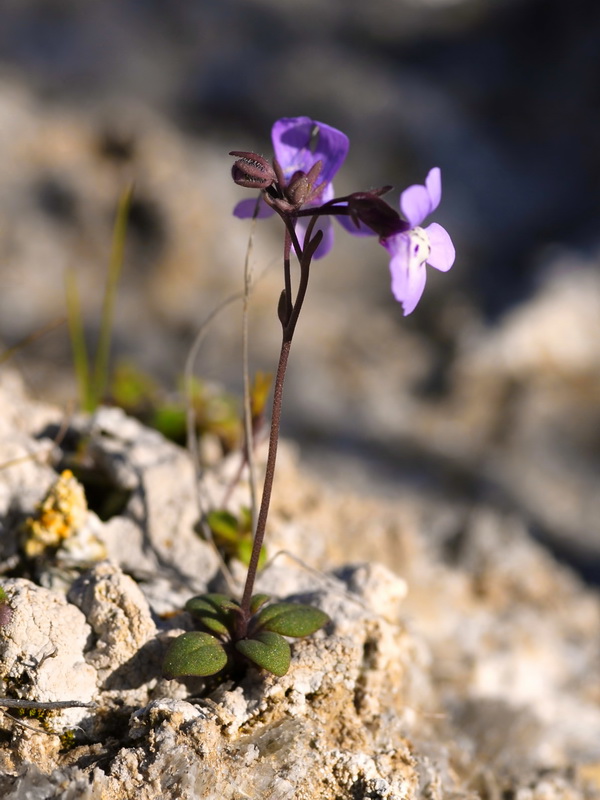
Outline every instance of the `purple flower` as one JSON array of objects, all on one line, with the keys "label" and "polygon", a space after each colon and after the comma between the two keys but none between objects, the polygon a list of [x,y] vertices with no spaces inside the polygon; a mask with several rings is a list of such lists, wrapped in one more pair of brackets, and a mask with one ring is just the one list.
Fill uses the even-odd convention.
[{"label": "purple flower", "polygon": [[[299,173],[308,174],[317,162],[321,161],[321,170],[315,182],[311,196],[304,208],[317,207],[334,198],[334,191],[331,181],[344,161],[349,150],[349,140],[342,132],[325,124],[305,117],[283,118],[274,123],[272,130],[272,140],[275,157],[281,168],[285,180],[287,184]],[[333,232],[330,220],[326,215],[319,219],[313,231],[322,230],[324,235],[315,255],[315,259],[323,256],[331,249],[333,242]],[[254,216],[257,200],[249,199],[236,204],[233,214],[239,218],[249,218]],[[261,198],[257,214],[257,218],[266,218],[276,212]],[[298,219],[297,227],[301,246],[310,217]]]},{"label": "purple flower", "polygon": [[426,178],[425,185],[412,185],[400,194],[400,207],[410,226],[409,230],[381,239],[381,242],[391,255],[390,268],[392,280],[391,284],[392,292],[397,300],[402,304],[405,317],[414,310],[423,293],[426,281],[426,264],[445,272],[451,268],[455,259],[455,248],[447,231],[437,223],[432,223],[424,228],[420,227],[425,218],[437,208],[441,199],[441,176],[440,169],[436,167],[431,170]]}]

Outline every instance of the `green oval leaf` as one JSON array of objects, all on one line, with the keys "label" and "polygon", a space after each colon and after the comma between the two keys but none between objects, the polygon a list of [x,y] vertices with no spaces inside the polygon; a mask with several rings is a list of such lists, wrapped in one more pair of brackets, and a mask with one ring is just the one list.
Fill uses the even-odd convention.
[{"label": "green oval leaf", "polygon": [[220,642],[209,634],[197,631],[182,634],[173,640],[169,646],[163,664],[163,675],[168,679],[186,676],[210,676],[220,671],[226,666],[228,659],[226,652]]},{"label": "green oval leaf", "polygon": [[243,639],[236,642],[235,647],[241,654],[260,667],[279,677],[285,675],[289,668],[291,657],[290,646],[284,638],[276,633],[270,632],[263,632],[250,639]]},{"label": "green oval leaf", "polygon": [[261,611],[255,619],[252,626],[253,630],[260,630],[271,631],[282,635],[294,637],[303,637],[311,634],[325,625],[329,620],[329,616],[319,609],[308,605],[284,602],[271,605]]},{"label": "green oval leaf", "polygon": [[258,593],[258,594],[252,596],[250,604],[250,610],[253,615],[267,602],[271,599],[270,595]]},{"label": "green oval leaf", "polygon": [[150,422],[151,426],[155,428],[167,438],[173,441],[184,441],[186,429],[186,412],[185,408],[172,404],[165,404],[155,409]]},{"label": "green oval leaf", "polygon": [[[250,536],[246,536],[239,541],[236,547],[235,554],[238,559],[247,567],[250,563],[253,546],[253,540]],[[267,554],[265,546],[262,546],[260,551],[258,563],[258,570],[261,570],[265,565],[267,558]]]},{"label": "green oval leaf", "polygon": [[207,514],[206,520],[212,532],[215,537],[230,543],[236,543],[240,536],[238,519],[234,515],[227,511],[223,510],[215,510]]},{"label": "green oval leaf", "polygon": [[185,609],[206,628],[211,632],[223,635],[228,634],[230,630],[232,622],[232,611],[239,607],[237,603],[225,595],[214,593],[194,597],[187,601]]},{"label": "green oval leaf", "polygon": [[240,509],[239,516],[238,524],[240,532],[252,532],[252,513],[251,508],[243,505]]}]

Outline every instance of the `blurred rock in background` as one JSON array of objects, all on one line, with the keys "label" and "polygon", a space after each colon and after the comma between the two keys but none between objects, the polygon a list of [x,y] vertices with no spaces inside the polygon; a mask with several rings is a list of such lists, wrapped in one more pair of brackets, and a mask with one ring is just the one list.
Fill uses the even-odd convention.
[{"label": "blurred rock in background", "polygon": [[[90,343],[97,335],[115,208],[120,189],[132,178],[136,186],[125,266],[119,289],[114,335],[115,360],[126,358],[174,389],[200,322],[223,300],[240,289],[249,227],[229,214],[242,193],[231,183],[229,149],[255,149],[270,156],[270,126],[278,116],[308,115],[339,127],[351,137],[351,153],[335,184],[339,193],[393,182],[396,193],[438,164],[443,172],[444,195],[437,219],[451,231],[459,256],[449,275],[430,275],[423,303],[407,321],[390,295],[386,253],[372,241],[349,241],[339,228],[335,252],[315,269],[291,361],[284,424],[316,471],[365,493],[412,494],[449,501],[458,516],[476,500],[524,518],[530,530],[596,582],[600,577],[600,424],[600,153],[600,5],[584,0],[567,5],[556,0],[383,0],[369,4],[355,0],[285,4],[270,0],[177,2],[5,0],[0,13],[0,347],[7,348],[65,313],[64,272],[76,270]],[[257,283],[252,307],[253,368],[272,370],[280,336],[274,308],[281,288],[278,230],[274,221],[257,229],[253,259]],[[66,404],[75,398],[75,382],[65,325],[22,349],[12,359],[37,394]],[[216,321],[199,360],[199,374],[240,387],[239,305],[233,305]]]}]

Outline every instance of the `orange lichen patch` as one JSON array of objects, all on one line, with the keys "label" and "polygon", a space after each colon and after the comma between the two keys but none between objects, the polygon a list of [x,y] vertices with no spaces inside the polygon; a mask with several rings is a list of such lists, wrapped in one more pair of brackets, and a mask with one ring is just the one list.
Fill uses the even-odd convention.
[{"label": "orange lichen patch", "polygon": [[83,487],[76,479],[70,470],[65,470],[51,487],[37,508],[34,516],[27,519],[25,523],[25,540],[24,549],[27,556],[34,557],[41,555],[49,548],[58,548],[62,542],[70,537],[84,524],[88,511],[87,504]]}]

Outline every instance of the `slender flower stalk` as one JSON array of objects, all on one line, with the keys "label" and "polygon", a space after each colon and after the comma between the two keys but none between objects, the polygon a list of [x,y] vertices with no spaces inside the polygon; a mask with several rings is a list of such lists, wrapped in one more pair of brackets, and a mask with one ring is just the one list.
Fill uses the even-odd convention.
[{"label": "slender flower stalk", "polygon": [[299,254],[301,275],[295,302],[288,301],[287,296],[289,280],[289,245],[295,237],[293,227],[286,236],[286,254],[283,259],[287,262],[286,277],[286,288],[282,294],[283,302],[279,305],[284,307],[280,317],[282,328],[282,342],[277,370],[275,378],[269,444],[262,498],[244,590],[242,598],[240,620],[238,630],[242,639],[245,634],[250,616],[250,605],[265,533],[274,479],[280,429],[284,382],[293,337],[308,285],[310,263],[323,238],[322,232],[318,231],[313,235],[313,230],[318,218],[314,216],[307,228],[305,240],[308,244],[302,253],[296,239],[296,244]]},{"label": "slender flower stalk", "polygon": [[267,459],[261,504],[257,520],[257,525],[241,603],[242,621],[239,631],[242,639],[245,635],[250,609],[250,602],[256,577],[261,549],[263,544],[274,479],[279,436],[284,383],[291,344],[291,339],[283,339],[275,381],[268,455]]}]

